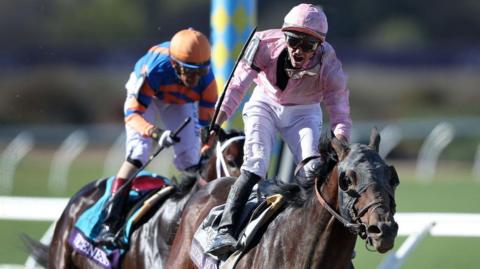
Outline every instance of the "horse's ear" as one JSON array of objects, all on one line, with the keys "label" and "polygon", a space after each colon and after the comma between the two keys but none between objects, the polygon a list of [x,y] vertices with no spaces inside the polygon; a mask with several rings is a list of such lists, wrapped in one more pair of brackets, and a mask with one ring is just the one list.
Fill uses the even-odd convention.
[{"label": "horse's ear", "polygon": [[400,184],[398,175],[394,166],[389,166],[390,170],[391,177],[390,178],[390,185],[394,188],[395,188]]},{"label": "horse's ear", "polygon": [[331,144],[336,153],[338,157],[339,161],[343,160],[346,156],[348,152],[348,148],[345,142],[338,139],[334,136],[333,135],[331,142]]},{"label": "horse's ear", "polygon": [[379,152],[380,136],[380,135],[377,128],[375,127],[374,127],[371,132],[370,141],[368,146],[374,150],[378,153]]}]

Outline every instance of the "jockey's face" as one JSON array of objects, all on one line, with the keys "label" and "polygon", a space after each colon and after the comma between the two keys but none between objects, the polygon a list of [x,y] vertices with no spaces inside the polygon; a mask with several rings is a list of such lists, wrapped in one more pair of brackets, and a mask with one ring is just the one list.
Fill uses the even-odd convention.
[{"label": "jockey's face", "polygon": [[209,71],[209,67],[205,67],[193,68],[183,65],[179,62],[173,61],[173,65],[181,82],[188,88],[193,88],[197,86],[202,76],[206,75]]},{"label": "jockey's face", "polygon": [[300,68],[307,62],[312,58],[321,41],[311,36],[305,34],[294,32],[289,32],[285,32],[285,39],[287,44],[287,48],[289,55],[290,62],[293,68]]}]

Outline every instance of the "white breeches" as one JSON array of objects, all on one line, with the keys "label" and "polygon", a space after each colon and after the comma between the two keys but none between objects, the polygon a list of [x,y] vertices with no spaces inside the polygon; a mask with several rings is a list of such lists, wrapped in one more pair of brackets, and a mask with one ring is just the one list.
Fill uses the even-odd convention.
[{"label": "white breeches", "polygon": [[319,104],[286,106],[269,104],[261,101],[251,100],[245,104],[243,111],[243,117],[246,139],[244,149],[245,158],[241,168],[256,174],[262,177],[266,176],[270,159],[270,155],[274,145],[276,131],[278,131],[294,156],[295,163],[298,163],[305,158],[314,155],[318,154],[318,147],[322,124],[322,112]]},{"label": "white breeches", "polygon": [[[180,132],[179,136],[181,141],[173,145],[174,155],[174,164],[178,170],[182,171],[191,166],[198,164],[200,156],[200,141],[198,119],[198,109],[196,103],[176,104],[168,104],[154,98],[144,114],[146,120],[164,129],[175,130],[182,124],[187,117],[191,117],[192,121]],[[127,141],[126,146],[126,155],[132,159],[139,159],[144,165],[152,153],[155,142],[151,138],[142,136],[132,128],[127,125],[126,128]]]}]

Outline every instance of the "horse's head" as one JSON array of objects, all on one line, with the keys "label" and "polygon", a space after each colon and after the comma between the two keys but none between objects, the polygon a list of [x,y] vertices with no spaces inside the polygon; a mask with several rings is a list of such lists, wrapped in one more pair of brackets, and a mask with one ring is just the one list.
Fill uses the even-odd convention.
[{"label": "horse's head", "polygon": [[[240,168],[243,162],[243,147],[245,139],[244,133],[236,130],[230,130],[226,133],[223,129],[219,129],[221,133],[218,136],[218,142],[215,146],[204,152],[206,163],[204,164],[202,176],[207,182],[223,176],[229,176],[238,177],[240,174]],[[205,139],[204,143],[206,143]]]},{"label": "horse's head", "polygon": [[395,189],[399,182],[398,176],[394,167],[386,164],[378,153],[380,137],[376,129],[373,129],[369,145],[355,144],[349,146],[334,138],[331,145],[337,154],[339,163],[337,167],[338,183],[338,196],[340,208],[340,214],[357,228],[356,232],[370,245],[374,247],[378,252],[383,253],[393,248],[394,242],[398,229],[398,224],[394,221],[395,207]]}]

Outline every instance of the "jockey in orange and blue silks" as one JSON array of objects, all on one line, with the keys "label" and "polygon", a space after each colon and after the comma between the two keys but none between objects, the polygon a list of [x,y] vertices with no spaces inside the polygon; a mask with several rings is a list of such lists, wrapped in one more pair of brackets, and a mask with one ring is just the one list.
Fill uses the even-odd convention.
[{"label": "jockey in orange and blue silks", "polygon": [[[254,185],[266,175],[276,135],[279,134],[294,156],[294,160],[297,164],[304,159],[319,154],[318,147],[321,131],[323,127],[321,102],[328,113],[330,126],[326,127],[330,129],[338,139],[349,140],[352,124],[350,116],[349,95],[346,76],[332,46],[325,40],[328,28],[326,15],[321,8],[310,4],[301,4],[296,6],[285,16],[282,28],[257,32],[246,49],[244,58],[235,71],[228,87],[215,124],[219,126],[234,113],[252,83],[256,84],[251,97],[245,105],[242,113],[245,131],[244,158],[240,176],[231,187],[219,227],[219,232],[208,244],[207,253],[219,256],[235,251],[236,239],[232,237],[237,227],[238,217]],[[321,164],[317,158],[303,166],[305,175]],[[214,129],[211,134],[216,135]]]},{"label": "jockey in orange and blue silks", "polygon": [[[215,79],[211,68],[209,59],[210,53],[201,57],[182,56],[177,47],[183,48],[182,44],[176,44],[177,38],[153,47],[137,62],[129,80],[126,85],[127,89],[127,97],[125,103],[125,120],[127,127],[127,157],[144,163],[150,154],[151,136],[156,135],[155,117],[159,117],[166,129],[175,129],[188,115],[194,119],[195,124],[189,124],[179,135],[182,142],[174,145],[174,163],[180,171],[198,163],[200,150],[199,127],[208,125],[214,112],[214,108],[217,97],[217,88]],[[186,77],[186,81],[182,81],[181,74],[187,72],[197,72],[201,76]],[[170,54],[172,45],[177,49]],[[188,81],[195,78],[199,81]],[[185,30],[187,34],[191,30]],[[195,62],[200,64],[191,64]]]},{"label": "jockey in orange and blue silks", "polygon": [[[200,160],[200,127],[208,125],[214,113],[215,104],[217,100],[217,85],[210,64],[211,49],[208,39],[201,33],[191,28],[180,31],[173,36],[170,42],[165,42],[153,47],[142,57],[138,60],[132,73],[126,85],[127,95],[124,106],[124,111],[127,137],[126,150],[126,159],[120,168],[112,184],[111,193],[116,193],[125,182],[132,176],[145,164],[152,152],[152,148],[156,142],[161,146],[166,147],[173,146],[174,154],[174,164],[179,171],[192,171],[196,169]],[[123,206],[131,186],[126,186],[115,198],[104,211],[104,222],[95,243],[110,246],[114,246],[116,242],[115,234],[123,215]],[[193,120],[176,137],[172,137],[172,130],[176,129],[188,116]],[[163,129],[159,128],[161,122]]]}]

